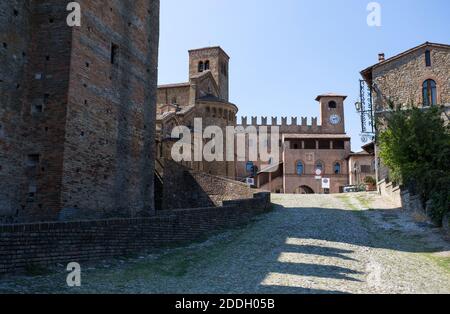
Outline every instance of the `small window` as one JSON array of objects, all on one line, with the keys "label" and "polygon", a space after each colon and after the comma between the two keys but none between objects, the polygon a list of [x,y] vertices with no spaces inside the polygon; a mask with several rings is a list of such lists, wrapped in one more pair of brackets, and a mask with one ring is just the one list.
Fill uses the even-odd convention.
[{"label": "small window", "polygon": [[38,166],[40,161],[40,155],[38,154],[29,154],[27,158],[27,165],[28,167],[32,167],[34,168]]},{"label": "small window", "polygon": [[44,111],[44,107],[43,103],[35,103],[37,104],[33,104],[32,109],[32,114],[38,114],[43,112]]},{"label": "small window", "polygon": [[323,174],[324,168],[324,164],[320,161],[319,160],[316,164],[316,165],[315,169],[318,170],[322,171]]},{"label": "small window", "polygon": [[432,51],[428,50],[425,53],[425,57],[426,67],[431,67],[431,52]]},{"label": "small window", "polygon": [[111,45],[111,64],[117,64],[119,51],[119,46],[113,43]]},{"label": "small window", "polygon": [[204,65],[203,61],[200,61],[198,65],[198,72],[200,73],[204,71]]},{"label": "small window", "polygon": [[254,163],[252,162],[247,162],[246,167],[246,171],[250,173],[253,173],[254,169]]},{"label": "small window", "polygon": [[337,107],[337,103],[334,101],[330,101],[328,104],[329,108],[332,109],[336,109]]},{"label": "small window", "polygon": [[341,165],[338,161],[337,163],[335,163],[334,168],[334,172],[337,176],[337,174],[341,174]]},{"label": "small window", "polygon": [[423,106],[427,107],[429,106],[433,106],[437,105],[437,90],[436,83],[434,80],[428,79],[430,80],[426,80],[423,84]]},{"label": "small window", "polygon": [[204,69],[206,70],[210,70],[210,61],[206,61],[204,65]]},{"label": "small window", "polygon": [[299,161],[298,163],[297,161],[296,169],[297,175],[302,176],[304,173],[304,166],[303,162]]}]

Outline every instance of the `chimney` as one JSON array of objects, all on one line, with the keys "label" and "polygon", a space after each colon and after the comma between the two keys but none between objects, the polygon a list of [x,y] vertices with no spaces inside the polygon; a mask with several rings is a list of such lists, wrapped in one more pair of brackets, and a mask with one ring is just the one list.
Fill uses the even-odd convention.
[{"label": "chimney", "polygon": [[379,62],[381,62],[385,61],[385,54],[384,53],[380,53],[379,55],[378,53],[378,58]]}]

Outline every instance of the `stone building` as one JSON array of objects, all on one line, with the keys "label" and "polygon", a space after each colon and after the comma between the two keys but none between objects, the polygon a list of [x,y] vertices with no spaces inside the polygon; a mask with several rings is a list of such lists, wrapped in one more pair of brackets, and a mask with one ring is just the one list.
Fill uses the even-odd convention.
[{"label": "stone building", "polygon": [[[271,124],[267,124],[267,118],[263,117],[259,125],[256,118],[252,118],[252,123],[247,123],[247,118],[243,118],[242,126],[246,127],[252,125],[258,128],[264,126],[279,127],[280,135],[279,164],[270,161],[266,163],[260,161],[254,162],[249,160],[237,163],[237,178],[254,177],[256,186],[260,189],[276,193],[299,194],[326,193],[340,193],[348,183],[349,177],[349,171],[347,159],[351,151],[351,142],[345,131],[344,103],[346,96],[331,93],[322,95],[316,98],[320,106],[321,122],[316,118],[312,118],[310,125],[307,118],[302,117],[300,124],[297,118],[292,118],[289,125],[287,119],[283,117],[280,125],[277,118],[272,118]],[[323,188],[322,179],[328,179],[331,188]]]},{"label": "stone building", "polygon": [[[447,120],[450,113],[450,45],[433,43],[427,42],[423,44],[408,50],[390,58],[386,59],[383,53],[379,54],[379,62],[362,71],[361,74],[364,80],[372,90],[372,103],[374,109],[378,115],[389,109],[389,104],[392,103],[398,105],[413,105],[417,107],[424,108],[438,105],[443,107],[447,114],[442,117]],[[378,180],[381,181],[389,178],[389,170],[380,162],[378,169]]]},{"label": "stone building", "polygon": [[51,0],[40,1],[16,0],[0,2],[0,222],[15,222],[148,215],[154,210],[153,182],[156,93],[159,26],[159,0],[128,0],[106,2],[79,0],[82,12],[81,27],[69,27],[66,22],[68,13],[65,1]]},{"label": "stone building", "polygon": [[[184,83],[164,85],[158,86],[157,109],[157,149],[159,157],[170,158],[171,145],[173,141],[171,134],[174,126],[186,126],[193,130],[195,118],[202,118],[203,130],[210,126],[216,126],[221,127],[225,135],[225,127],[236,125],[237,106],[229,102],[229,57],[221,47],[209,47],[189,51],[189,81]],[[226,161],[209,162],[203,161],[194,161],[183,163],[192,169],[233,179],[235,178],[235,163]]]}]

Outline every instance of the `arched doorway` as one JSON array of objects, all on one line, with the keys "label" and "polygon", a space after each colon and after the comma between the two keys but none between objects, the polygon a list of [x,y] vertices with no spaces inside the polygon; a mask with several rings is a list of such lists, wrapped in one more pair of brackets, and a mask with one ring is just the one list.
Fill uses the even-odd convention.
[{"label": "arched doorway", "polygon": [[299,187],[296,189],[296,194],[315,194],[314,190],[308,186],[304,186],[306,185]]}]

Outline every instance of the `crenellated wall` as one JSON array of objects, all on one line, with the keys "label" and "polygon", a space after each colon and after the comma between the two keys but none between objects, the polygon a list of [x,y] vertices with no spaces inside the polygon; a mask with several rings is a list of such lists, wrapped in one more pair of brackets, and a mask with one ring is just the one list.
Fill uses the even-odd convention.
[{"label": "crenellated wall", "polygon": [[271,117],[271,120],[267,117],[250,117],[243,116],[241,118],[241,122],[238,126],[246,127],[251,126],[260,127],[264,126],[271,127],[279,127],[281,133],[312,133],[310,134],[322,133],[322,126],[318,124],[319,119],[316,117],[309,118],[305,117],[290,117],[292,118],[285,117],[281,117],[281,120],[277,117]]}]

